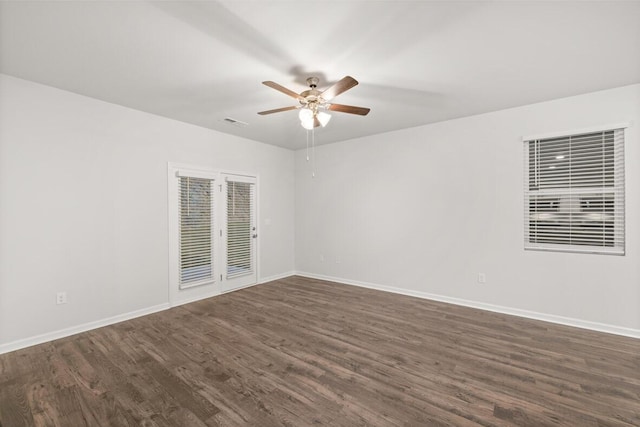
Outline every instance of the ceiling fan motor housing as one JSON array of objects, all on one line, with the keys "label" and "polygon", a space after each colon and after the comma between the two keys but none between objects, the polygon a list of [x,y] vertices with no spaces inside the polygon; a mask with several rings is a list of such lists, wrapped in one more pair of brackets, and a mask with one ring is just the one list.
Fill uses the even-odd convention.
[{"label": "ceiling fan motor housing", "polygon": [[299,95],[304,99],[299,100],[302,105],[306,105],[317,104],[321,104],[323,103],[320,97],[321,92],[316,89],[319,79],[316,77],[310,77],[305,80],[311,89],[304,91]]}]

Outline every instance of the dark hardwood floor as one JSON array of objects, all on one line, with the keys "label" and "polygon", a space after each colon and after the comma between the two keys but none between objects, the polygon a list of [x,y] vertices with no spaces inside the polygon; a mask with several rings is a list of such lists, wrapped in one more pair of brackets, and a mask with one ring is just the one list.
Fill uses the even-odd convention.
[{"label": "dark hardwood floor", "polygon": [[2,427],[39,426],[308,426],[312,425],[351,426],[640,426],[640,340],[588,331],[398,295],[298,277],[291,277],[0,356],[0,423]]}]

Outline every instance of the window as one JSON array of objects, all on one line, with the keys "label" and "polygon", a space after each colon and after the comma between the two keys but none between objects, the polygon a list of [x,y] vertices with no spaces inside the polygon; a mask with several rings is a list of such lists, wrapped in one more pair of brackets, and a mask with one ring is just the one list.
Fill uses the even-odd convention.
[{"label": "window", "polygon": [[243,182],[227,180],[227,277],[229,278],[252,273],[255,265],[253,257],[254,252],[253,248],[255,232],[255,225],[253,216],[254,184],[250,182]]},{"label": "window", "polygon": [[525,249],[549,250],[617,254],[624,254],[624,126],[571,135],[525,139]]},{"label": "window", "polygon": [[180,286],[183,287],[199,283],[205,280],[213,280],[213,214],[212,179],[183,176],[179,179],[180,204],[179,211],[180,220],[179,231],[180,264],[179,268],[180,274]]}]

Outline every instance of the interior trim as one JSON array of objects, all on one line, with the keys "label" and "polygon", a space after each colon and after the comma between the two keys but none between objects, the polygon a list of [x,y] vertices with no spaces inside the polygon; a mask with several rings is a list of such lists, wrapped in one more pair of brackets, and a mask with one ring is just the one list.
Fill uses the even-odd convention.
[{"label": "interior trim", "polygon": [[629,328],[555,315],[490,304],[469,300],[410,290],[366,282],[357,281],[305,272],[296,272],[296,275],[310,278],[323,280],[388,292],[394,293],[473,308],[504,314],[542,321],[617,335],[640,339],[640,329]]},{"label": "interior trim", "polygon": [[59,330],[18,340],[0,345],[0,354],[6,353],[55,340],[102,327],[143,316],[151,314],[171,308],[170,303],[164,303],[142,309],[82,324]]}]

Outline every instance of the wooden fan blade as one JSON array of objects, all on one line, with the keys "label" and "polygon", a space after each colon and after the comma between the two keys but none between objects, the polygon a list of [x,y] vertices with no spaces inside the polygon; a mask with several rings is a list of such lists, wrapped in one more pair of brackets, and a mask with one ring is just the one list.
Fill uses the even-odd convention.
[{"label": "wooden fan blade", "polygon": [[338,95],[359,84],[355,79],[349,76],[346,76],[335,84],[323,92],[322,92],[321,96],[325,101],[329,101]]},{"label": "wooden fan blade", "polygon": [[257,113],[260,115],[264,115],[276,113],[281,112],[288,111],[300,108],[300,106],[289,106],[291,107],[286,107],[275,109],[259,112]]},{"label": "wooden fan blade", "polygon": [[329,110],[334,111],[345,113],[355,114],[364,116],[371,112],[369,108],[353,106],[340,104],[328,104],[326,108]]},{"label": "wooden fan blade", "polygon": [[299,94],[280,85],[274,82],[270,81],[264,81],[263,84],[274,89],[279,91],[287,95],[299,100],[304,100],[304,98],[299,95]]}]

